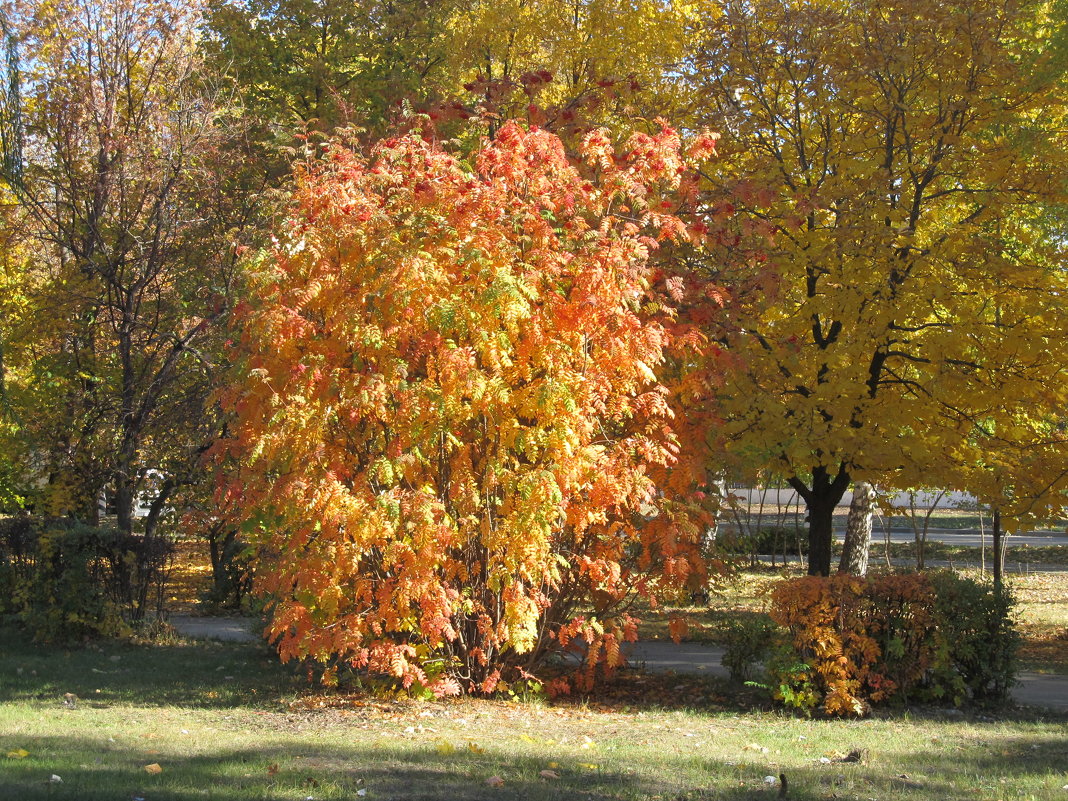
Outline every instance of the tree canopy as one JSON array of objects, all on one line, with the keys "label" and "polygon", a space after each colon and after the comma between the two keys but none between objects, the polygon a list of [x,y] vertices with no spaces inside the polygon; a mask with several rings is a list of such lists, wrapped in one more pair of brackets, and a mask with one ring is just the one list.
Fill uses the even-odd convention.
[{"label": "tree canopy", "polygon": [[812,571],[829,572],[831,512],[853,478],[904,486],[957,481],[951,462],[974,464],[996,439],[1026,450],[1036,425],[1062,461],[1065,440],[1049,423],[1062,405],[1065,276],[1057,243],[1035,235],[1035,214],[1064,202],[1063,150],[1056,136],[1065,104],[1059,76],[1042,72],[1041,5],[1017,2],[931,3],[790,2],[726,3],[705,17],[692,70],[717,104],[708,118],[724,135],[720,179],[735,185],[745,216],[768,235],[767,254],[775,281],[724,338],[738,359],[721,398],[729,450],[780,468],[809,505]]},{"label": "tree canopy", "polygon": [[106,490],[130,539],[158,537],[167,512],[229,554],[248,544],[282,655],[381,671],[434,692],[488,691],[529,675],[548,648],[585,647],[579,686],[619,664],[632,597],[698,590],[712,564],[713,488],[732,475],[783,474],[808,504],[812,573],[829,572],[833,509],[850,483],[968,489],[1011,527],[1032,525],[1063,508],[1068,479],[1065,229],[1065,29],[1061,4],[1032,0],[872,0],[528,1],[149,0],[15,0],[0,13],[0,506],[97,522]]}]

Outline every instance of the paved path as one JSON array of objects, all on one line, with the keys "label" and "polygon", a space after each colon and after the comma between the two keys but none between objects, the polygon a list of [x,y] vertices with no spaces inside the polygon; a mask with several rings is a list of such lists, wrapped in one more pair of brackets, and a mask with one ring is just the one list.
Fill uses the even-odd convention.
[{"label": "paved path", "polygon": [[[678,645],[665,641],[643,641],[632,644],[629,659],[633,665],[655,671],[671,670],[679,673],[728,677],[729,673],[720,663],[724,651],[722,647],[697,643],[682,643]],[[1056,674],[1044,674],[1025,672],[1018,675],[1019,683],[1012,691],[1012,697],[1019,704],[1042,706],[1059,711],[1068,712],[1068,675]]]},{"label": "paved path", "polygon": [[210,639],[233,642],[253,642],[262,639],[255,630],[259,623],[255,618],[234,617],[207,617],[173,616],[167,621],[183,636],[195,639]]},{"label": "paved path", "polygon": [[[1029,575],[1041,573],[1068,573],[1068,564],[1037,563],[1006,560],[1003,566],[1005,575]],[[963,559],[953,561],[934,559],[925,559],[926,569],[936,569],[947,568],[953,570],[962,570],[969,569],[980,570],[980,562]],[[911,558],[891,557],[892,566],[911,570],[915,570],[915,560]],[[783,565],[783,556],[759,555],[757,558],[759,562],[777,566]],[[873,547],[868,563],[879,568],[886,566],[883,554],[877,554]],[[796,555],[786,557],[786,565],[796,566],[804,564]],[[992,562],[988,559],[985,565],[987,575],[992,574]],[[832,569],[837,565],[837,560],[832,560]]]},{"label": "paved path", "polygon": [[[653,671],[728,677],[728,671],[720,663],[725,649],[719,646],[697,643],[682,643],[677,645],[669,641],[649,640],[629,645],[628,659],[633,666]],[[234,642],[253,642],[261,640],[257,632],[258,621],[252,618],[198,617],[171,617],[170,622],[181,635],[195,639],[212,639]],[[1068,712],[1068,675],[1028,673],[1020,673],[1018,686],[1013,689],[1012,696],[1016,703],[1043,707],[1062,712]]]}]

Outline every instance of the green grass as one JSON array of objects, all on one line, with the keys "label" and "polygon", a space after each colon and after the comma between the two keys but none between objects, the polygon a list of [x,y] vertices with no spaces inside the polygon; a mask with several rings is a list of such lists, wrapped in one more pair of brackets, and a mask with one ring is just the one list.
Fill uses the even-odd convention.
[{"label": "green grass", "polygon": [[[181,642],[163,646],[108,643],[96,647],[68,649],[32,644],[11,628],[0,628],[0,799],[69,799],[75,801],[234,799],[534,799],[773,799],[777,792],[763,777],[786,772],[795,799],[1064,798],[1068,757],[1064,718],[1021,715],[1002,718],[898,713],[886,718],[850,722],[810,721],[766,711],[747,712],[732,704],[727,687],[668,678],[657,681],[675,700],[673,710],[647,705],[633,688],[622,700],[529,704],[468,700],[428,703],[314,695],[261,646]],[[866,752],[861,764],[836,761],[855,748]],[[79,696],[72,708],[64,703],[65,692]],[[494,776],[506,783],[496,789],[485,782]],[[154,763],[163,769],[153,776],[143,768]],[[4,756],[24,749],[26,758]],[[541,777],[549,769],[560,778]]]}]

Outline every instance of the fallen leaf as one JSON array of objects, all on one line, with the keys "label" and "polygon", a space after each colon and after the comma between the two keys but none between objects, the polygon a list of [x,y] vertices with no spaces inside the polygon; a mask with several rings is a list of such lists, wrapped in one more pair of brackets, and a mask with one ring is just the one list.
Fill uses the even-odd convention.
[{"label": "fallen leaf", "polygon": [[483,754],[486,750],[473,742],[469,742],[467,746],[468,750],[472,753],[479,754]]},{"label": "fallen leaf", "polygon": [[555,762],[549,762],[547,766],[551,769],[555,769],[559,768],[559,764]]},{"label": "fallen leaf", "polygon": [[163,768],[157,763],[152,763],[144,766],[143,770],[147,773],[155,775],[163,772]]},{"label": "fallen leaf", "polygon": [[539,772],[540,776],[545,779],[559,779],[560,777],[558,773],[552,770],[546,769]]},{"label": "fallen leaf", "polygon": [[485,782],[488,785],[496,788],[504,786],[505,782],[500,776],[493,776],[486,779]]},{"label": "fallen leaf", "polygon": [[598,770],[598,765],[590,763],[581,763],[580,767],[590,770]]},{"label": "fallen leaf", "polygon": [[275,776],[279,771],[279,767],[277,763],[273,763],[267,767],[267,776]]},{"label": "fallen leaf", "polygon": [[6,753],[7,758],[19,759],[23,759],[29,756],[29,752],[24,749],[20,748]]},{"label": "fallen leaf", "polygon": [[437,745],[436,749],[438,753],[444,756],[450,755],[454,753],[456,749],[451,743],[447,742],[442,742]]}]

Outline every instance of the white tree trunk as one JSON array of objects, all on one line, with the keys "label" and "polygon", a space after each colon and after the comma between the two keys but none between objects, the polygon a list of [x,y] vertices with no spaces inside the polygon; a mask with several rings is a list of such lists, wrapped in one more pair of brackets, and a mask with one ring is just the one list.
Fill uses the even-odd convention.
[{"label": "white tree trunk", "polygon": [[874,510],[875,492],[871,484],[859,481],[855,486],[848,516],[845,538],[839,569],[839,573],[861,576],[866,575],[868,564]]}]

